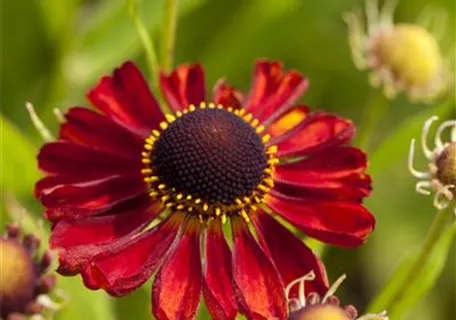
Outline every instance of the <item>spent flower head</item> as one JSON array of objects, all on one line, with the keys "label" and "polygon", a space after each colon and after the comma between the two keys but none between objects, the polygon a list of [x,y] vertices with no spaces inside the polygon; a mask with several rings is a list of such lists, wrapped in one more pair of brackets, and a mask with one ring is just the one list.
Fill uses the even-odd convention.
[{"label": "spent flower head", "polygon": [[[346,278],[345,274],[338,278],[322,297],[318,293],[314,292],[306,294],[305,290],[306,282],[312,282],[315,278],[315,273],[312,271],[300,278],[296,279],[288,284],[286,288],[286,294],[288,301],[290,312],[288,320],[374,320],[389,320],[385,311],[379,314],[368,314],[358,317],[358,310],[352,305],[348,305],[344,307],[340,306],[340,300],[334,295],[338,288]],[[297,285],[298,285],[299,296],[296,298],[290,296],[291,289]]]},{"label": "spent flower head", "polygon": [[[448,120],[441,123],[436,132],[435,136],[433,149],[430,149],[427,142],[428,134],[433,122],[437,120],[437,116],[433,116],[424,123],[421,136],[421,142],[422,150],[425,156],[429,160],[428,171],[419,171],[415,169],[413,164],[415,151],[415,139],[412,139],[410,149],[408,163],[409,170],[415,177],[421,179],[416,184],[416,191],[421,194],[426,195],[430,195],[432,190],[435,192],[434,197],[434,205],[437,209],[441,210],[447,207],[456,196],[456,120]],[[450,141],[446,142],[442,141],[442,136],[445,130],[451,128]],[[456,215],[456,206],[454,211]]]},{"label": "spent flower head", "polygon": [[[371,83],[376,87],[383,86],[385,95],[391,98],[400,92],[405,92],[412,101],[430,101],[438,96],[448,88],[452,78],[450,73],[449,62],[442,56],[438,40],[444,32],[446,13],[442,11],[423,11],[423,21],[415,24],[407,23],[394,23],[393,16],[397,0],[387,0],[380,11],[377,0],[366,0],[366,7],[367,27],[365,27],[364,19],[359,12],[346,13],[344,19],[349,27],[349,40],[353,59],[356,66],[362,70],[367,69],[371,71]],[[433,21],[434,25],[427,29],[424,25],[429,21]]]},{"label": "spent flower head", "polygon": [[46,273],[51,263],[51,255],[49,251],[45,251],[41,256],[37,252],[40,242],[39,238],[32,234],[21,236],[21,230],[16,224],[11,224],[6,226],[6,231],[0,238],[0,259],[1,263],[0,274],[0,314],[1,318],[6,320],[13,319],[25,319],[29,316],[33,316],[37,319],[42,319],[41,314],[58,310],[60,305],[52,301],[48,295],[55,285],[55,275]]}]

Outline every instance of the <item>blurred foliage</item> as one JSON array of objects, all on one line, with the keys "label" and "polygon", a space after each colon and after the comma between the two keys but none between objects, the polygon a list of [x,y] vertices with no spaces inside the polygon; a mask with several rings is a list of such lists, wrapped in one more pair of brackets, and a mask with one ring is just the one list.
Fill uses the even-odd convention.
[{"label": "blurred foliage", "polygon": [[[126,59],[134,59],[146,70],[141,44],[129,17],[124,0],[6,0],[1,2],[0,14],[1,54],[1,185],[2,193],[12,194],[38,218],[42,210],[33,198],[33,184],[38,176],[34,157],[41,143],[40,138],[31,124],[24,106],[26,101],[33,102],[38,113],[55,133],[58,126],[52,111],[56,106],[63,110],[74,105],[86,104],[84,94],[103,73],[107,73]],[[302,101],[316,108],[322,108],[353,119],[358,124],[372,94],[366,75],[355,69],[349,55],[346,27],[341,18],[342,13],[363,4],[357,0],[333,0],[315,1],[293,0],[182,0],[180,4],[176,51],[177,62],[202,62],[205,66],[209,85],[225,75],[230,82],[244,89],[248,89],[254,60],[261,57],[282,60],[288,68],[296,68],[311,78],[311,86]],[[435,214],[430,198],[414,193],[414,180],[407,171],[406,160],[410,139],[419,135],[422,121],[434,113],[447,118],[454,109],[454,104],[430,106],[410,103],[402,96],[392,103],[388,113],[374,132],[375,147],[369,155],[375,191],[367,203],[378,219],[377,230],[365,246],[357,250],[343,250],[332,248],[326,251],[324,259],[328,267],[330,279],[335,281],[343,272],[349,276],[339,293],[344,303],[355,304],[361,311],[383,286],[406,254],[413,251],[421,242]],[[110,298],[104,292],[91,292],[84,288],[79,278],[60,279],[59,285],[72,299],[57,319],[76,320],[83,314],[85,319],[148,319],[150,312],[150,283],[130,296],[119,299]],[[435,286],[404,319],[425,320],[449,320],[455,318],[455,256],[451,254]],[[142,17],[158,45],[164,1],[142,1]],[[395,17],[401,21],[414,21],[418,14],[428,4],[428,0],[401,0]],[[455,7],[454,0],[434,0],[433,5],[444,9],[449,15],[448,27],[443,44],[444,51],[454,44]],[[8,219],[2,202],[2,225]],[[207,312],[202,311],[198,319],[208,319]]]}]

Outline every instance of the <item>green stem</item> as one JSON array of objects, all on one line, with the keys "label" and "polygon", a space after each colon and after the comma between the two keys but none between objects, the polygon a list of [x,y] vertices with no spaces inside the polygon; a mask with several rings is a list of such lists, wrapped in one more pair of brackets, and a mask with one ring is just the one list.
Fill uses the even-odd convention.
[{"label": "green stem", "polygon": [[173,65],[175,43],[177,24],[177,20],[178,0],[165,0],[164,17],[161,39],[161,65],[167,73],[170,71]]},{"label": "green stem", "polygon": [[158,79],[159,65],[153,42],[140,16],[138,0],[128,0],[129,8],[129,13],[131,18],[134,23],[136,29],[145,51],[147,61],[151,80],[152,87],[157,88],[158,86]]},{"label": "green stem", "polygon": [[363,121],[359,127],[357,137],[357,144],[364,150],[368,151],[371,146],[373,136],[375,129],[377,129],[379,123],[383,118],[388,111],[389,103],[388,101],[381,91],[374,89],[370,96],[364,109]]},{"label": "green stem", "polygon": [[416,258],[411,267],[407,276],[404,280],[402,284],[392,296],[391,294],[391,300],[387,304],[386,310],[390,311],[393,310],[395,304],[399,304],[408,290],[415,280],[420,277],[422,270],[436,245],[439,241],[440,237],[445,234],[444,231],[448,219],[452,212],[451,205],[447,209],[438,212],[427,234],[423,244]]}]

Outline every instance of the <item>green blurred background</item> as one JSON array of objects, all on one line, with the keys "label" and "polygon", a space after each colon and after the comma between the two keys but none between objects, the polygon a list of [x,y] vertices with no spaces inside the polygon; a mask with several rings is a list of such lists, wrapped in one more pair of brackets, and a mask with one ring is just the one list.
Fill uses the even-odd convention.
[{"label": "green blurred background", "polygon": [[[25,101],[32,101],[42,120],[56,133],[57,124],[52,111],[56,106],[62,110],[75,105],[87,105],[84,95],[103,73],[107,73],[127,59],[134,59],[147,71],[142,47],[123,0],[1,0],[1,153],[1,195],[12,194],[37,219],[42,210],[32,195],[33,185],[39,175],[36,169],[35,156],[42,141],[32,125],[24,107]],[[311,85],[303,101],[315,108],[322,108],[350,118],[360,125],[366,108],[376,108],[368,102],[376,92],[368,84],[366,73],[358,72],[351,61],[347,40],[347,29],[341,18],[343,12],[362,6],[362,2],[353,0],[182,0],[180,4],[176,51],[176,62],[201,62],[205,66],[208,84],[212,85],[219,77],[226,76],[230,82],[245,90],[249,87],[254,60],[261,57],[282,60],[287,68],[295,68],[310,77]],[[361,311],[384,285],[405,255],[420,244],[435,214],[431,199],[414,193],[415,181],[407,171],[406,160],[410,139],[419,135],[422,121],[434,113],[450,117],[455,105],[437,103],[433,105],[411,104],[402,95],[394,101],[374,133],[374,146],[369,150],[370,171],[374,179],[374,192],[367,204],[377,217],[377,229],[366,245],[358,250],[327,249],[324,254],[331,282],[345,272],[348,278],[338,293],[345,304],[355,304]],[[114,299],[101,292],[92,292],[83,287],[79,278],[59,278],[59,285],[71,298],[71,303],[55,318],[67,320],[86,319],[150,319],[150,283],[126,298]],[[455,320],[455,248],[453,244],[446,264],[435,285],[403,319],[426,320]],[[159,27],[162,21],[163,1],[149,0],[141,3],[141,14],[157,44],[160,39]],[[397,21],[413,21],[430,2],[426,0],[401,0],[396,15]],[[449,15],[448,27],[443,44],[444,51],[454,44],[455,8],[454,0],[434,0],[431,5],[444,9]],[[7,211],[13,206],[2,200],[2,226],[8,221]],[[33,229],[35,225],[22,216],[26,227]],[[210,319],[203,309],[197,319]],[[425,166],[424,160],[417,165]]]}]

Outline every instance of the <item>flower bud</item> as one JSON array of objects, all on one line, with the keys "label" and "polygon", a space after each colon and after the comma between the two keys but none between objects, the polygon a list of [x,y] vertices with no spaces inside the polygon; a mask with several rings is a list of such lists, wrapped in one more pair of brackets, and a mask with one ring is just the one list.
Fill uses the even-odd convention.
[{"label": "flower bud", "polygon": [[24,312],[26,304],[33,300],[36,277],[33,262],[24,247],[16,241],[8,239],[0,239],[0,260],[2,263],[0,270],[0,280],[1,284],[0,288],[1,316],[4,317],[13,312]]},{"label": "flower bud", "polygon": [[6,232],[0,239],[0,259],[1,263],[0,274],[0,317],[7,320],[16,319],[26,319],[28,315],[40,314],[46,306],[41,303],[39,297],[51,291],[55,285],[55,276],[45,274],[51,262],[51,257],[49,252],[45,252],[42,257],[37,257],[36,252],[39,246],[40,242],[39,238],[31,234],[20,237],[21,231],[17,225],[7,225]]},{"label": "flower bud", "polygon": [[343,309],[337,306],[329,304],[318,304],[307,308],[303,308],[290,314],[289,320],[352,320]]},{"label": "flower bud", "polygon": [[[421,136],[421,148],[428,162],[428,171],[420,171],[414,168],[415,146],[415,139],[412,140],[409,153],[408,166],[411,174],[420,180],[416,184],[416,191],[421,194],[426,195],[430,195],[434,190],[434,206],[439,210],[446,208],[456,196],[456,119],[444,121],[437,129],[435,136],[435,144],[431,149],[427,143],[429,131],[434,121],[438,119],[434,115],[424,123]],[[452,128],[449,142],[444,142],[442,138],[444,130]],[[456,205],[453,210],[456,216]]]},{"label": "flower bud", "polygon": [[[442,184],[447,185],[451,185],[456,186],[456,142],[452,142],[447,145],[439,155],[435,161],[435,164],[437,168],[436,177]],[[453,192],[456,197],[456,189],[453,188]]]},{"label": "flower bud", "polygon": [[[315,279],[315,275],[312,270],[311,272],[298,279],[293,280],[286,286],[285,290],[289,304],[289,315],[288,320],[368,320],[389,320],[385,311],[379,314],[367,314],[358,318],[358,310],[352,305],[341,306],[339,298],[333,295],[344,280],[346,276],[344,274],[336,280],[323,297],[321,297],[317,292],[312,292],[306,295],[305,292],[305,281],[312,281]],[[299,299],[289,297],[290,289],[297,284],[299,285]]]}]

